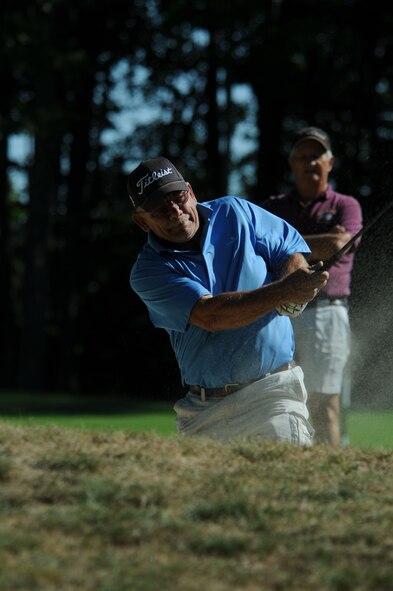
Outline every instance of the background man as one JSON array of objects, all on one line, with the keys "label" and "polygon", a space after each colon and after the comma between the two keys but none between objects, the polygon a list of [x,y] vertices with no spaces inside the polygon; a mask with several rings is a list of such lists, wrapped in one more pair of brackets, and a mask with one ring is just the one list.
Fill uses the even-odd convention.
[{"label": "background man", "polygon": [[[350,352],[350,329],[348,311],[348,303],[354,255],[353,251],[345,255],[329,270],[330,276],[329,281],[314,300],[310,302],[302,314],[293,320],[296,359],[301,363],[305,376],[305,382],[309,395],[308,403],[317,441],[336,446],[340,445],[340,395],[342,391],[344,371]],[[326,132],[316,127],[306,127],[296,134],[289,158],[289,164],[295,180],[295,187],[289,193],[271,197],[261,203],[262,207],[286,220],[300,232],[313,252],[308,262],[326,260],[340,249],[362,227],[362,214],[359,202],[354,197],[337,193],[327,181],[335,160],[332,152],[330,139]]]},{"label": "background man", "polygon": [[188,393],[175,404],[178,431],[184,435],[202,435],[223,441],[242,436],[258,436],[293,443],[308,445],[312,442],[313,430],[308,422],[307,395],[304,385],[302,368],[293,364],[294,339],[291,323],[282,306],[291,302],[302,303],[309,302],[326,283],[329,273],[311,269],[303,255],[310,252],[306,243],[297,231],[283,220],[244,199],[233,197],[224,197],[203,203],[198,203],[190,183],[186,182],[171,162],[161,157],[144,161],[129,175],[127,186],[133,209],[133,220],[149,237],[132,268],[130,279],[131,286],[147,306],[153,325],[167,330],[179,365],[183,384],[188,386]]}]

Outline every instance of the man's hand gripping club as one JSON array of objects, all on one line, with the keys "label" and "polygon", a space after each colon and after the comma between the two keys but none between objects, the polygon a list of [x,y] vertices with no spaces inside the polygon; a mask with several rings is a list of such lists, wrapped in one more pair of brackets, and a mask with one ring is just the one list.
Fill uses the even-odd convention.
[{"label": "man's hand gripping club", "polygon": [[320,289],[326,285],[329,275],[328,271],[321,271],[323,264],[321,261],[311,266],[298,268],[293,272],[285,276],[282,280],[285,291],[288,292],[288,302],[300,302],[298,303],[286,303],[282,304],[276,308],[276,312],[280,315],[294,318],[301,314],[308,304],[317,294]]}]

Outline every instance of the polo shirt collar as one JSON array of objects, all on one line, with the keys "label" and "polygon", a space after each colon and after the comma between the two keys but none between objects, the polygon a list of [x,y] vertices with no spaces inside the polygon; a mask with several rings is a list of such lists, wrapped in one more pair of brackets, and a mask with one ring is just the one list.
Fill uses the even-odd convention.
[{"label": "polo shirt collar", "polygon": [[[315,199],[309,202],[311,203],[315,203],[318,201],[325,201],[330,195],[332,191],[332,187],[328,183],[326,191]],[[299,195],[296,189],[292,189],[289,194],[290,201],[294,201],[300,204],[300,200]]]}]

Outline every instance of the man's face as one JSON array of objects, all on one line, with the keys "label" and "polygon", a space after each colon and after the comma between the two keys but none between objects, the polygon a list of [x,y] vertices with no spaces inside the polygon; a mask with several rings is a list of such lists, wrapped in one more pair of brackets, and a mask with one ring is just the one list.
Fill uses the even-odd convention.
[{"label": "man's face", "polygon": [[165,241],[178,244],[187,243],[194,237],[199,228],[200,224],[197,209],[197,201],[191,186],[188,182],[189,191],[175,191],[166,195],[155,209],[149,212],[141,210],[136,211],[133,215],[133,220],[146,232],[151,231],[159,238]]},{"label": "man's face", "polygon": [[313,184],[320,185],[322,189],[325,189],[330,171],[332,170],[334,159],[331,152],[327,152],[325,148],[318,142],[313,140],[305,140],[292,150],[289,160],[290,167],[295,177],[297,185],[304,185]]}]

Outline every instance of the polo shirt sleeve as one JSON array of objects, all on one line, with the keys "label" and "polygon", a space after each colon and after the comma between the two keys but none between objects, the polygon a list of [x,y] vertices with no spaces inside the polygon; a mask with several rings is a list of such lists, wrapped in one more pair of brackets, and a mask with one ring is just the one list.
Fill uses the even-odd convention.
[{"label": "polo shirt sleeve", "polygon": [[340,200],[340,224],[353,236],[361,229],[362,225],[362,212],[360,204],[354,197],[349,196],[345,196],[345,198]]},{"label": "polo shirt sleeve", "polygon": [[195,280],[180,273],[173,267],[169,261],[163,264],[162,260],[156,261],[153,257],[143,256],[139,258],[131,271],[130,280],[130,285],[146,305],[151,320],[154,326],[170,331],[185,332],[192,309],[196,302],[203,296],[209,294],[208,290]]},{"label": "polo shirt sleeve", "polygon": [[311,252],[310,248],[299,232],[291,225],[280,217],[256,205],[257,211],[253,213],[255,214],[256,248],[268,263],[272,270],[276,272],[280,271],[288,256],[296,253],[300,253],[307,257]]}]

